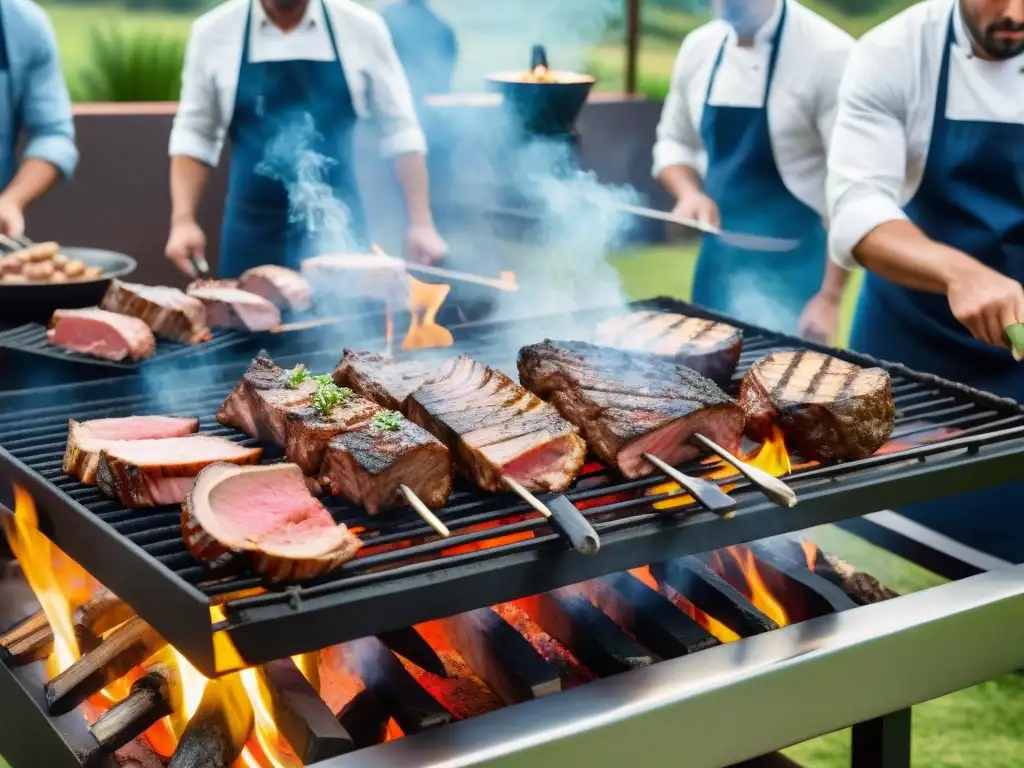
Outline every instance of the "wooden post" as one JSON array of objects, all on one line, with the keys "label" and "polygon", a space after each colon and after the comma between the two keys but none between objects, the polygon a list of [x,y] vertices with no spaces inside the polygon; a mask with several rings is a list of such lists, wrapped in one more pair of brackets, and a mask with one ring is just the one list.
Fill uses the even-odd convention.
[{"label": "wooden post", "polygon": [[625,16],[626,20],[626,90],[627,94],[632,95],[636,93],[637,83],[637,73],[641,10],[641,0],[626,0]]}]

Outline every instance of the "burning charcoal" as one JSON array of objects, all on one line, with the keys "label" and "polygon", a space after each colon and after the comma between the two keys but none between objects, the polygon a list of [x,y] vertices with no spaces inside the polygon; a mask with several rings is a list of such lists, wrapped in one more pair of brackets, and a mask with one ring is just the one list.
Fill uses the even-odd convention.
[{"label": "burning charcoal", "polygon": [[583,595],[569,589],[560,589],[526,601],[530,614],[540,627],[568,649],[594,674],[603,677],[650,664],[655,661],[649,651],[641,646]]},{"label": "burning charcoal", "polygon": [[858,570],[853,566],[828,554],[824,554],[818,557],[815,573],[823,575],[824,565],[834,573],[842,589],[856,602],[861,605],[867,605],[898,597],[899,593],[893,591],[869,574]]},{"label": "burning charcoal", "polygon": [[448,677],[443,661],[413,626],[401,629],[380,633],[376,636],[393,652],[400,655],[429,672],[440,677]]},{"label": "burning charcoal", "polygon": [[283,659],[256,668],[259,679],[267,693],[273,718],[289,745],[305,766],[352,751],[354,744],[345,729],[291,659]]},{"label": "burning charcoal", "polygon": [[718,640],[692,619],[680,611],[667,599],[629,573],[620,573],[587,582],[581,586],[597,606],[633,635],[637,640],[663,658],[671,658],[696,652],[719,644]]},{"label": "burning charcoal", "polygon": [[364,689],[354,696],[337,716],[338,721],[351,737],[354,747],[359,749],[384,742],[390,714],[378,695],[368,689]]},{"label": "burning charcoal", "polygon": [[698,559],[689,557],[651,565],[651,573],[661,586],[666,585],[687,599],[699,610],[713,617],[741,637],[748,637],[778,628],[778,624],[755,607],[740,593]]},{"label": "burning charcoal", "polygon": [[133,684],[129,696],[115,704],[92,725],[92,731],[103,750],[116,751],[139,736],[163,717],[169,715],[182,705],[180,679],[174,670],[164,665],[155,665]]},{"label": "burning charcoal", "polygon": [[484,608],[444,619],[443,624],[454,649],[462,656],[473,670],[508,705],[561,691],[561,680],[556,668],[541,657],[529,642],[518,633],[492,609]]},{"label": "burning charcoal", "polygon": [[116,764],[121,768],[163,768],[163,762],[146,741],[140,739],[135,739],[116,752],[113,757]]},{"label": "burning charcoal", "polygon": [[237,674],[208,681],[198,708],[188,724],[170,760],[168,768],[229,768],[240,755],[254,726],[254,713],[241,681]]}]

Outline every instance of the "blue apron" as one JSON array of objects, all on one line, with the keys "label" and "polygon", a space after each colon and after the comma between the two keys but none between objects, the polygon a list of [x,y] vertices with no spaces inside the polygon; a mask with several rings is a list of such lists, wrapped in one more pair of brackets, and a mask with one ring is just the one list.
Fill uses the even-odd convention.
[{"label": "blue apron", "polygon": [[[254,265],[274,264],[294,267],[321,248],[352,248],[366,245],[364,216],[355,173],[353,134],[358,120],[326,7],[322,14],[335,58],[331,61],[296,60],[257,62],[249,61],[251,12],[246,23],[234,110],[228,132],[232,145],[232,158],[220,251],[219,272],[222,277],[234,277]],[[339,220],[348,220],[348,231],[332,236],[329,228]]]},{"label": "blue apron", "polygon": [[[946,120],[950,57],[956,39],[951,15],[940,75],[930,147],[920,188],[904,211],[929,238],[962,250],[1005,275],[1024,282],[1024,125],[978,121]],[[853,349],[1024,402],[1024,366],[1013,361],[1008,351],[975,340],[951,313],[946,296],[907,289],[868,272],[860,294],[851,337]],[[1014,562],[1024,562],[1024,514],[1020,512],[1024,481],[905,508],[898,511],[966,544]]]},{"label": "blue apron", "polygon": [[787,4],[783,2],[778,28],[773,36],[763,106],[759,108],[710,105],[709,101],[728,41],[728,36],[720,48],[711,73],[700,129],[701,138],[707,153],[708,165],[704,185],[706,193],[719,207],[723,228],[757,235],[799,240],[800,246],[789,253],[759,253],[731,247],[712,237],[704,237],[694,279],[692,299],[695,303],[780,332],[795,333],[802,309],[820,288],[824,276],[827,238],[820,215],[793,195],[784,184],[773,156],[767,108],[787,15]]},{"label": "blue apron", "polygon": [[0,190],[5,189],[15,174],[16,162],[16,144],[20,123],[14,92],[3,10],[3,1],[0,0]]}]

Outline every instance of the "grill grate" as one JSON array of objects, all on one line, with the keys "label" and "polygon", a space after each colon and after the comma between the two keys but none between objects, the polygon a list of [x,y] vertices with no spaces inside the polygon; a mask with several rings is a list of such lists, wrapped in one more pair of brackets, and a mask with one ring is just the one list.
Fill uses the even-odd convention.
[{"label": "grill grate", "polygon": [[[485,494],[460,481],[440,516],[452,531],[452,537],[441,541],[410,511],[389,512],[372,518],[346,501],[323,499],[336,520],[363,529],[364,554],[321,580],[253,594],[265,585],[248,573],[216,573],[192,558],[181,541],[178,509],[127,510],[61,473],[67,421],[158,412],[201,417],[202,431],[252,446],[257,442],[218,424],[212,416],[242,371],[235,365],[205,371],[202,386],[163,393],[165,403],[154,402],[154,389],[132,381],[79,393],[73,403],[56,403],[43,392],[34,408],[5,409],[0,421],[0,465],[10,478],[27,486],[39,506],[43,523],[55,542],[134,607],[209,676],[235,665],[212,637],[224,632],[246,663],[256,663],[542,591],[643,564],[776,535],[912,502],[1019,478],[1019,461],[1024,449],[1024,408],[1013,402],[889,364],[898,414],[893,439],[907,450],[831,466],[800,469],[787,479],[801,499],[793,510],[781,510],[744,482],[733,478],[737,517],[724,521],[691,505],[660,512],[650,504],[669,497],[644,495],[665,479],[657,476],[631,481],[592,463],[566,496],[584,511],[602,538],[602,550],[591,558],[572,551],[548,524],[515,496]],[[510,372],[520,344],[556,334],[569,315],[512,322],[468,324],[454,329],[459,350]],[[736,380],[755,361],[776,348],[828,349],[744,326],[745,342]],[[302,361],[318,370],[330,370],[340,355],[339,348],[321,354],[281,356],[277,361],[286,367]],[[709,315],[683,304],[660,300],[638,306]],[[610,310],[572,315],[575,327],[590,327]],[[211,626],[209,603],[224,602],[225,619]],[[860,364],[876,363],[854,353],[837,354]],[[681,470],[695,473],[708,469],[694,462]],[[280,460],[280,451],[268,449],[265,461]],[[451,351],[422,353],[428,359],[447,356]],[[497,537],[513,537],[486,548],[481,545]]]}]

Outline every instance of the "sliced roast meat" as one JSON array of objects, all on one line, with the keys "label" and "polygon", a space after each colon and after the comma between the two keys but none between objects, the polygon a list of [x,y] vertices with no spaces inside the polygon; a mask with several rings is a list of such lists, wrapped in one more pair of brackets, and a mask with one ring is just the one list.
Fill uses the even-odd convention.
[{"label": "sliced roast meat", "polygon": [[212,464],[200,473],[182,505],[181,525],[183,538],[188,549],[199,560],[218,566],[239,558],[247,559],[253,570],[274,580],[294,580],[314,578],[332,570],[354,556],[362,542],[343,524],[336,524],[330,514],[308,491],[300,468],[292,464],[240,467],[229,464]]},{"label": "sliced roast meat", "polygon": [[138,318],[144,321],[157,336],[182,343],[193,344],[209,341],[212,336],[206,322],[205,308],[200,300],[189,296],[178,289],[164,286],[150,286],[113,280],[99,306],[105,310]]},{"label": "sliced roast meat", "polygon": [[593,342],[599,345],[662,356],[680,365],[684,365],[713,380],[721,386],[727,386],[736,370],[742,347],[742,330],[727,324],[706,319],[653,311],[639,311],[608,319],[597,326]]},{"label": "sliced roast meat", "polygon": [[217,418],[220,423],[236,428],[253,437],[281,446],[285,444],[285,417],[289,408],[311,404],[316,382],[308,379],[292,389],[288,384],[288,372],[274,364],[268,357],[261,356],[254,360],[218,411]]},{"label": "sliced roast meat", "polygon": [[261,456],[261,449],[244,447],[224,438],[199,434],[183,437],[124,441],[105,446],[101,451],[95,482],[103,492],[130,508],[157,506],[182,502],[199,472],[205,467],[218,462],[237,464],[257,464]]},{"label": "sliced roast meat", "polygon": [[383,429],[374,425],[341,433],[330,441],[322,470],[323,484],[336,495],[341,495],[362,506],[372,515],[384,509],[408,505],[399,487],[404,484],[430,508],[439,509],[446,504],[452,485],[452,464],[449,450],[430,433],[408,420],[402,419],[395,430]]},{"label": "sliced roast meat", "polygon": [[186,288],[186,294],[191,295],[196,289],[219,288],[224,288],[239,289],[239,281],[234,279],[220,279],[200,278],[188,284]]},{"label": "sliced roast meat", "polygon": [[83,309],[58,309],[53,314],[47,334],[48,343],[74,352],[112,361],[121,361],[125,359],[140,360],[150,357],[155,351],[156,342],[152,331],[145,322],[137,318],[93,308]]},{"label": "sliced roast meat", "polygon": [[102,450],[125,441],[180,437],[196,433],[199,428],[199,419],[162,416],[132,416],[134,417],[100,419],[83,422],[70,420],[67,444],[62,467],[64,473],[76,477],[88,486],[94,484]]},{"label": "sliced roast meat", "polygon": [[238,287],[267,299],[283,311],[303,312],[312,306],[312,288],[307,280],[295,271],[278,265],[262,265],[250,269],[243,273],[238,282]]},{"label": "sliced roast meat", "polygon": [[690,442],[693,434],[702,434],[735,453],[739,448],[744,426],[744,415],[738,404],[709,379],[688,368],[651,356],[583,343],[546,340],[520,349],[518,364],[520,379],[529,390],[550,401],[566,419],[580,428],[593,452],[605,463],[616,468],[628,478],[639,478],[657,471],[642,455],[647,452],[671,464],[679,464],[697,456],[701,450]]},{"label": "sliced roast meat", "polygon": [[189,295],[199,299],[205,306],[208,324],[212,327],[255,332],[267,331],[281,324],[281,314],[277,307],[267,299],[240,289],[224,287],[198,287],[190,290]]},{"label": "sliced roast meat", "polygon": [[405,306],[409,292],[409,283],[404,262],[400,259],[378,254],[343,253],[321,255],[303,260],[301,267],[302,275],[314,286],[317,292],[336,299],[374,300],[387,303],[393,306]]},{"label": "sliced roast meat", "polygon": [[494,492],[506,490],[502,477],[510,477],[532,491],[564,492],[582,468],[586,447],[576,428],[561,417],[556,409],[500,372],[464,355],[446,365],[435,381],[421,385],[407,400],[407,416],[436,436],[452,450],[456,464],[482,488]]},{"label": "sliced roast meat", "polygon": [[329,441],[341,433],[367,424],[374,413],[381,409],[376,404],[360,396],[353,395],[324,415],[311,405],[297,406],[288,409],[285,418],[285,454],[288,460],[297,465],[308,475],[315,475],[322,466]]},{"label": "sliced roast meat", "polygon": [[873,454],[887,441],[894,428],[895,410],[889,373],[879,368],[864,368],[825,354],[811,351],[784,351],[771,354],[752,365],[741,384],[740,402],[747,416],[747,432],[754,439],[763,441],[771,437],[773,425],[780,429],[788,446],[805,459],[824,462],[862,458]]},{"label": "sliced roast meat", "polygon": [[333,375],[335,382],[340,386],[348,387],[389,410],[404,411],[408,396],[420,386],[437,378],[438,372],[415,360],[398,361],[370,352],[356,352],[345,348],[342,358]]}]

